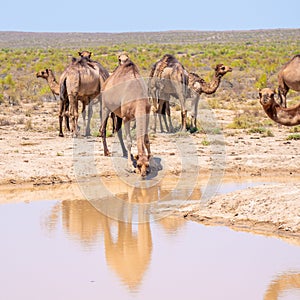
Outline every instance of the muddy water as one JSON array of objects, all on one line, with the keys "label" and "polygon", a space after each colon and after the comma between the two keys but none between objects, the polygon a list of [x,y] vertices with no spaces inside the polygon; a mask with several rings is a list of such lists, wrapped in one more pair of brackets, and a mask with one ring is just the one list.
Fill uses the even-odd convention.
[{"label": "muddy water", "polygon": [[[87,201],[76,198],[77,192],[68,187],[69,195],[77,200],[64,199],[57,191],[52,194],[44,189],[30,189],[26,192],[12,192],[10,203],[0,203],[0,283],[0,299],[41,299],[45,300],[88,299],[198,299],[215,300],[300,299],[300,248],[279,239],[237,232],[224,227],[208,227],[168,216],[147,222],[129,223],[106,217]],[[234,189],[234,185],[228,184],[222,187],[227,191]],[[129,195],[119,191],[118,196],[121,199]],[[136,197],[134,192],[129,194],[133,202]],[[245,188],[250,183],[243,183],[238,188]],[[130,218],[139,213],[133,211]],[[160,190],[160,195],[164,195],[164,190]]]}]

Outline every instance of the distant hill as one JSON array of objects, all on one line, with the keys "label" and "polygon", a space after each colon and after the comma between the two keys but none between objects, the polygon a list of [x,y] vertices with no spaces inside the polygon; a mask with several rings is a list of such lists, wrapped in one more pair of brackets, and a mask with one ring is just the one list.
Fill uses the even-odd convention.
[{"label": "distant hill", "polygon": [[114,33],[48,33],[26,32],[20,32],[0,31],[0,48],[47,48],[51,47],[56,48],[77,48],[81,46],[90,47],[94,47],[100,45],[105,45],[109,46],[117,44],[176,44],[211,43],[246,42],[256,42],[278,40],[288,40],[299,39],[300,33],[300,28],[296,29],[283,29],[261,30],[235,31],[173,31],[151,32],[136,32]]}]

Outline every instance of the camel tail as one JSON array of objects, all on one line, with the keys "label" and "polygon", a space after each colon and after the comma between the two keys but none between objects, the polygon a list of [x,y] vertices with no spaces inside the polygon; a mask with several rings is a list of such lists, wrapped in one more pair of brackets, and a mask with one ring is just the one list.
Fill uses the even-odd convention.
[{"label": "camel tail", "polygon": [[188,89],[188,76],[186,76],[186,73],[185,75],[183,71],[182,76],[183,92],[183,93],[185,96],[186,97],[187,97]]},{"label": "camel tail", "polygon": [[66,78],[65,78],[60,86],[60,100],[63,101],[63,102],[67,100],[67,96],[66,83]]}]

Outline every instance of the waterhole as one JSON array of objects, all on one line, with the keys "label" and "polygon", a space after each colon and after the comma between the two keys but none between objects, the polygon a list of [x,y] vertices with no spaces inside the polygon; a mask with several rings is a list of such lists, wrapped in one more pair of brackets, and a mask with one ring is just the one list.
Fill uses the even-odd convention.
[{"label": "waterhole", "polygon": [[[209,227],[179,218],[167,216],[146,222],[126,222],[107,217],[88,201],[75,197],[69,188],[69,199],[61,194],[45,189],[33,189],[24,194],[15,191],[6,197],[11,200],[0,205],[0,283],[0,299],[16,300],[21,299],[65,300],[100,299],[164,299],[247,300],[300,299],[300,247],[276,238],[235,231],[225,227]],[[224,192],[247,187],[249,183],[229,184],[223,186]],[[135,214],[139,214],[138,210],[127,216],[127,221]],[[120,199],[126,196],[119,192]]]}]

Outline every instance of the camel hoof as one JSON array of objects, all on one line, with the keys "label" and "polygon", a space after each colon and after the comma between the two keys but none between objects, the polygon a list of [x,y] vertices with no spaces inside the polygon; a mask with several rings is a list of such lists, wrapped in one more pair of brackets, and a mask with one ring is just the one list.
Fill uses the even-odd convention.
[{"label": "camel hoof", "polygon": [[63,133],[59,133],[59,137],[64,137],[64,134]]}]

